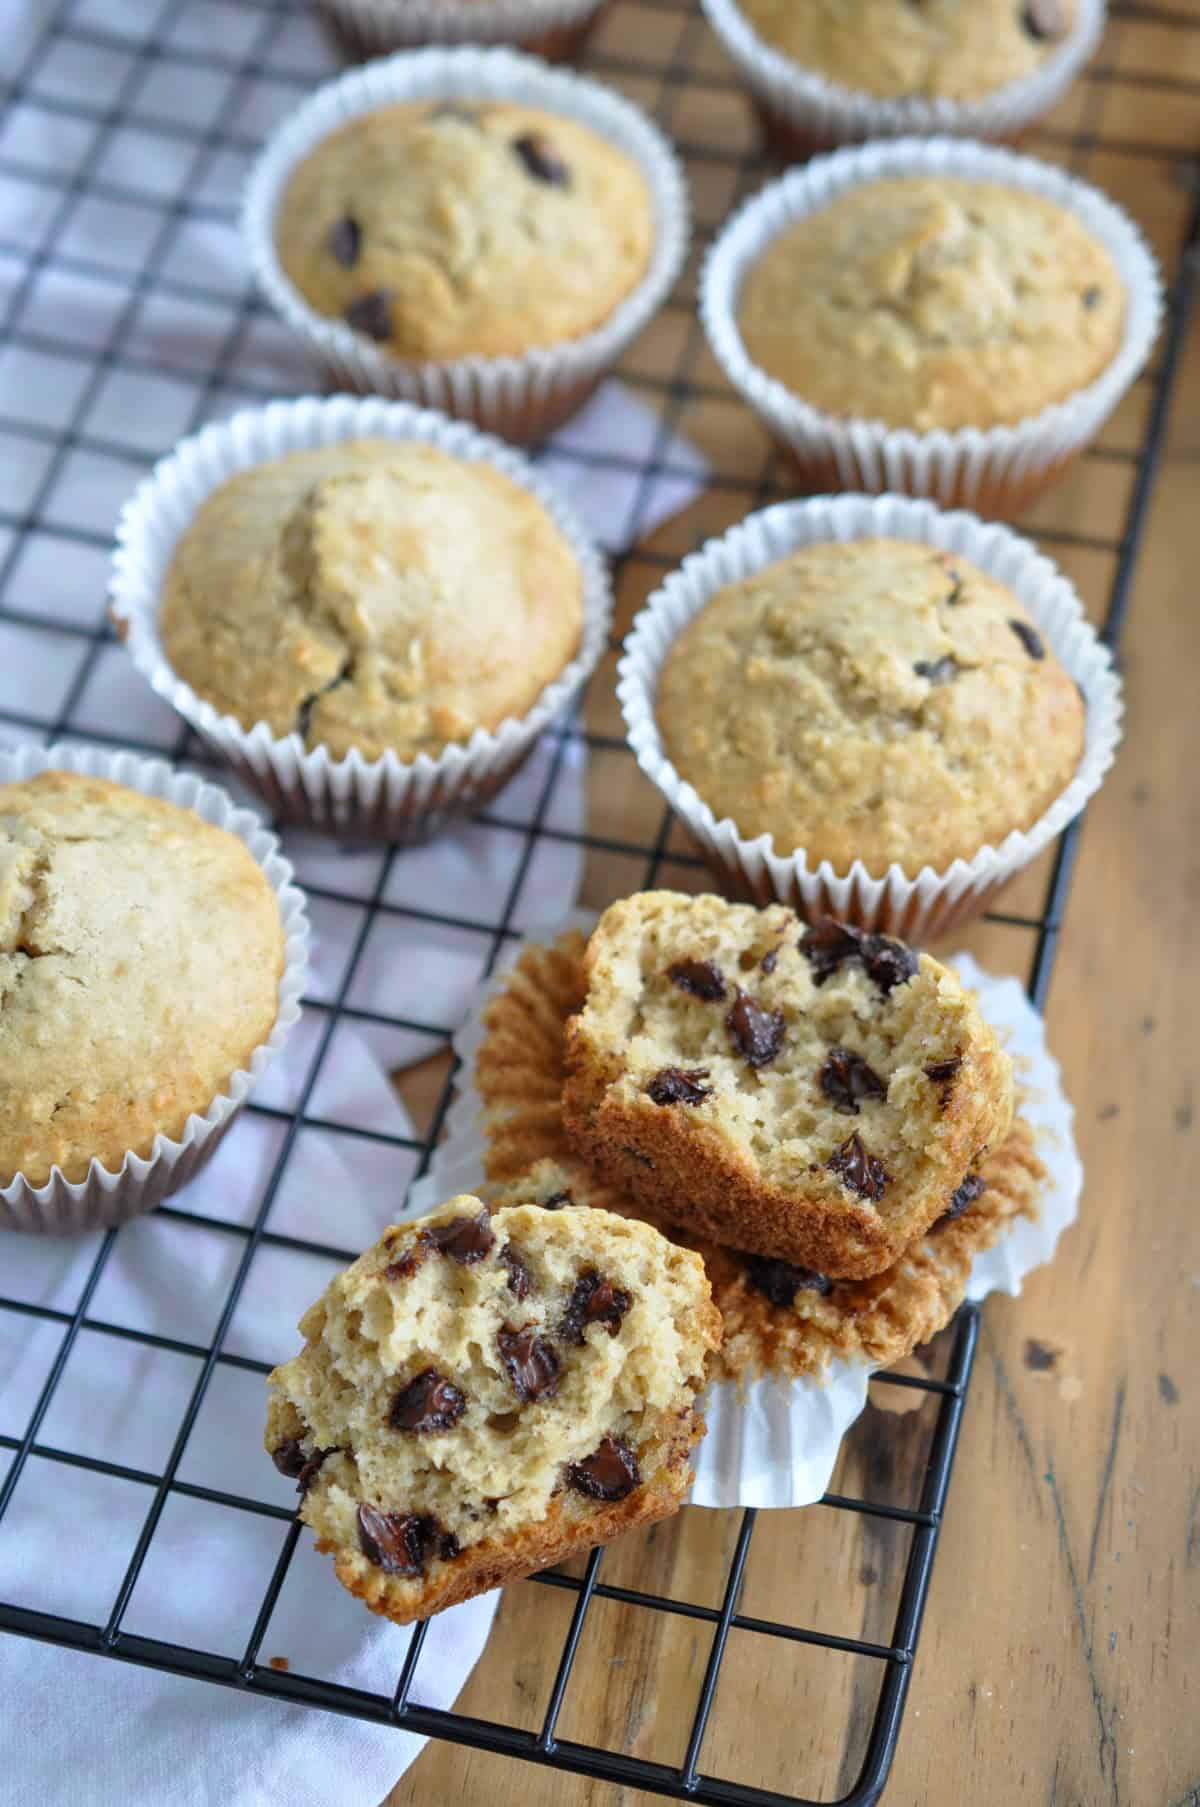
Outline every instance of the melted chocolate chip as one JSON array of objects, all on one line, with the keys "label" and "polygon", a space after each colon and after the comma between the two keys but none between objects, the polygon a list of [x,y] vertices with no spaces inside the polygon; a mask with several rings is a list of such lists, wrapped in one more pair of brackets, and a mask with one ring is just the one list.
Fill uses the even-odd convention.
[{"label": "melted chocolate chip", "polygon": [[279,1473],[289,1478],[295,1478],[300,1475],[308,1460],[303,1451],[300,1440],[296,1438],[288,1438],[271,1452],[273,1462]]},{"label": "melted chocolate chip", "polygon": [[1067,22],[1060,0],[1026,0],[1021,15],[1021,22],[1027,33],[1037,41],[1057,41],[1066,34]]},{"label": "melted chocolate chip", "polygon": [[704,1001],[716,1001],[724,998],[726,994],[725,982],[719,968],[712,962],[686,958],[676,962],[667,969],[667,975],[678,988]]},{"label": "melted chocolate chip", "polygon": [[512,148],[533,178],[548,185],[565,187],[569,186],[570,178],[567,166],[558,154],[549,138],[543,133],[530,133],[513,140]]},{"label": "melted chocolate chip", "polygon": [[956,678],[961,668],[953,656],[947,655],[934,662],[920,661],[914,662],[914,671],[934,685],[948,682]]},{"label": "melted chocolate chip", "polygon": [[868,974],[886,996],[896,987],[910,980],[919,970],[918,957],[904,944],[877,934],[863,935],[860,954],[863,964]]},{"label": "melted chocolate chip", "polygon": [[389,1282],[395,1282],[412,1276],[424,1262],[426,1249],[422,1238],[403,1255],[386,1266],[382,1271],[382,1278]]},{"label": "melted chocolate chip", "polygon": [[542,1208],[553,1211],[559,1210],[574,1203],[572,1196],[569,1191],[561,1190],[550,1195],[547,1199],[543,1201]]},{"label": "melted chocolate chip", "polygon": [[987,1189],[987,1182],[977,1173],[969,1173],[951,1196],[947,1209],[939,1218],[933,1227],[939,1229],[961,1217]]},{"label": "melted chocolate chip", "polygon": [[559,1334],[566,1341],[580,1345],[584,1343],[584,1327],[592,1323],[603,1323],[611,1336],[615,1336],[632,1302],[630,1293],[613,1286],[612,1282],[592,1268],[581,1273],[574,1287],[559,1327]]},{"label": "melted chocolate chip", "polygon": [[515,1330],[505,1325],[498,1334],[498,1348],[514,1391],[522,1403],[530,1403],[557,1390],[560,1366],[559,1357],[550,1342],[539,1336],[534,1325]]},{"label": "melted chocolate chip", "polygon": [[773,973],[777,965],[779,953],[782,949],[782,942],[770,950],[763,956],[761,963],[761,970],[768,975]]},{"label": "melted chocolate chip", "polygon": [[839,1110],[857,1115],[862,1099],[886,1097],[887,1087],[863,1057],[844,1047],[833,1047],[818,1074],[820,1088]]},{"label": "melted chocolate chip", "polygon": [[832,1281],[819,1272],[794,1265],[782,1260],[746,1255],[745,1260],[748,1284],[767,1297],[772,1304],[779,1307],[792,1307],[798,1291],[812,1291],[826,1297],[832,1290]]},{"label": "melted chocolate chip", "polygon": [[391,291],[383,288],[358,295],[351,300],[344,311],[344,319],[355,330],[363,333],[378,342],[386,342],[390,337],[392,328],[391,307],[393,297]]},{"label": "melted chocolate chip", "polygon": [[359,259],[361,247],[361,229],[357,221],[348,215],[335,220],[327,232],[327,243],[330,253],[343,268],[353,268]]},{"label": "melted chocolate chip", "polygon": [[757,1069],[770,1064],[777,1056],[783,1043],[785,1032],[785,1018],[782,1010],[768,1010],[739,988],[735,1002],[725,1019],[726,1027],[736,1050],[741,1053],[751,1067]]},{"label": "melted chocolate chip", "polygon": [[388,1417],[388,1425],[395,1430],[419,1434],[451,1430],[466,1410],[466,1398],[462,1391],[432,1366],[417,1376],[395,1395]]},{"label": "melted chocolate chip", "polygon": [[384,1513],[367,1504],[361,1504],[357,1512],[358,1545],[369,1561],[389,1574],[409,1578],[423,1575],[429,1554],[434,1550],[443,1560],[450,1560],[460,1552],[456,1535],[444,1527],[433,1516],[398,1513]]},{"label": "melted chocolate chip", "polygon": [[326,1459],[330,1456],[339,1453],[340,1445],[316,1449],[300,1471],[297,1478],[298,1490],[301,1494],[307,1493]]},{"label": "melted chocolate chip", "polygon": [[1097,285],[1091,285],[1082,292],[1081,301],[1084,309],[1090,311],[1099,305],[1103,297],[1103,289]]},{"label": "melted chocolate chip", "polygon": [[698,1104],[712,1095],[713,1087],[700,1083],[709,1077],[709,1069],[703,1068],[688,1072],[678,1068],[665,1067],[652,1077],[646,1089],[648,1095],[656,1105],[665,1106],[679,1103]]},{"label": "melted chocolate chip", "polygon": [[1030,623],[1015,618],[1010,620],[1009,625],[1021,641],[1030,657],[1038,661],[1045,659],[1045,648],[1040,636]]},{"label": "melted chocolate chip", "polygon": [[495,1237],[490,1226],[490,1213],[485,1205],[474,1218],[460,1217],[422,1232],[422,1240],[461,1265],[472,1265],[483,1259],[494,1247]]},{"label": "melted chocolate chip", "polygon": [[635,1454],[623,1440],[605,1436],[594,1453],[577,1463],[569,1464],[566,1471],[567,1484],[575,1491],[595,1500],[609,1502],[620,1500],[630,1494],[640,1483],[641,1477]]},{"label": "melted chocolate chip", "polygon": [[520,1253],[512,1243],[506,1243],[499,1251],[498,1258],[508,1271],[508,1288],[519,1302],[524,1300],[528,1295],[532,1285],[532,1280],[528,1269]]},{"label": "melted chocolate chip", "polygon": [[889,1177],[881,1162],[866,1150],[856,1131],[835,1152],[826,1164],[827,1168],[838,1176],[848,1188],[866,1199],[876,1202],[881,1198]]},{"label": "melted chocolate chip", "polygon": [[943,1084],[953,1079],[961,1068],[963,1061],[962,1055],[958,1054],[943,1061],[932,1063],[924,1067],[925,1076],[934,1083]]},{"label": "melted chocolate chip", "polygon": [[858,958],[869,975],[885,994],[914,976],[920,967],[917,956],[902,943],[877,934],[867,934],[851,925],[838,923],[833,918],[825,918],[802,936],[799,946],[812,965],[814,984],[822,986],[847,959]]}]

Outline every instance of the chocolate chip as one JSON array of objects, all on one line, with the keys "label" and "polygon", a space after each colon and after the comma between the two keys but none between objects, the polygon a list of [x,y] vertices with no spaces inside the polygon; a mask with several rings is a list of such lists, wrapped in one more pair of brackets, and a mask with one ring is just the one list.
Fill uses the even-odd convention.
[{"label": "chocolate chip", "polygon": [[963,1055],[958,1054],[945,1060],[929,1064],[923,1070],[927,1078],[934,1083],[943,1084],[953,1079],[961,1068],[963,1063]]},{"label": "chocolate chip", "polygon": [[934,685],[952,681],[958,674],[961,669],[956,659],[949,654],[934,662],[920,661],[914,662],[914,671]]},{"label": "chocolate chip", "polygon": [[339,1453],[340,1445],[316,1449],[299,1472],[297,1479],[297,1490],[302,1494],[307,1493],[325,1461],[329,1456]]},{"label": "chocolate chip", "polygon": [[390,338],[392,329],[391,308],[393,296],[389,289],[379,289],[361,294],[353,298],[344,310],[344,318],[351,327],[379,342],[385,342]]},{"label": "chocolate chip", "polygon": [[646,1089],[648,1095],[656,1105],[665,1106],[678,1103],[697,1104],[712,1095],[713,1087],[700,1083],[709,1077],[709,1069],[705,1068],[688,1071],[671,1067],[663,1067],[650,1081]]},{"label": "chocolate chip", "polygon": [[485,1257],[494,1246],[495,1238],[490,1226],[490,1213],[485,1205],[474,1218],[459,1217],[422,1232],[422,1240],[461,1265],[473,1265]]},{"label": "chocolate chip", "polygon": [[837,970],[843,962],[858,955],[862,938],[862,932],[849,925],[842,924],[830,917],[826,917],[806,930],[799,943],[800,950],[811,963],[813,983],[820,988]]},{"label": "chocolate chip", "polygon": [[523,1403],[530,1403],[544,1396],[551,1396],[557,1390],[560,1366],[559,1357],[550,1343],[538,1335],[535,1327],[530,1325],[515,1330],[505,1325],[498,1334],[498,1347],[514,1391]]},{"label": "chocolate chip", "polygon": [[1103,289],[1097,285],[1091,285],[1081,294],[1081,301],[1085,310],[1091,311],[1100,304],[1103,297]]},{"label": "chocolate chip", "polygon": [[512,147],[530,175],[537,180],[553,186],[569,186],[570,179],[568,168],[556,151],[550,139],[544,133],[529,133],[512,141]]},{"label": "chocolate chip", "polygon": [[767,1297],[772,1304],[779,1307],[792,1307],[798,1291],[812,1291],[826,1297],[832,1290],[833,1282],[819,1272],[794,1265],[782,1260],[746,1255],[745,1260],[748,1284]]},{"label": "chocolate chip", "polygon": [[440,1557],[448,1561],[458,1554],[460,1547],[456,1536],[432,1516],[398,1513],[384,1513],[367,1504],[361,1504],[357,1512],[358,1545],[369,1561],[389,1574],[407,1578],[423,1575],[429,1554],[435,1548]]},{"label": "chocolate chip", "polygon": [[573,1490],[596,1500],[608,1502],[620,1500],[630,1494],[642,1481],[635,1454],[623,1440],[609,1436],[604,1438],[593,1453],[578,1463],[569,1464],[566,1471],[567,1483]]},{"label": "chocolate chip", "polygon": [[962,1216],[987,1189],[986,1181],[977,1173],[969,1173],[951,1196],[947,1209],[939,1218],[933,1227],[939,1229]]},{"label": "chocolate chip", "polygon": [[1024,1364],[1027,1369],[1036,1372],[1044,1372],[1054,1369],[1060,1352],[1033,1338],[1027,1338],[1025,1343]]},{"label": "chocolate chip", "polygon": [[779,954],[782,949],[782,942],[770,950],[763,956],[761,963],[761,970],[766,974],[772,974],[776,968]]},{"label": "chocolate chip", "polygon": [[303,1451],[300,1440],[296,1438],[288,1438],[271,1452],[273,1462],[279,1473],[287,1478],[295,1478],[299,1476],[308,1460]]},{"label": "chocolate chip", "polygon": [[724,998],[726,994],[725,982],[719,968],[712,962],[686,958],[676,962],[667,969],[667,975],[678,988],[705,1001],[716,1001]]},{"label": "chocolate chip", "polygon": [[739,988],[735,1002],[725,1020],[727,1030],[734,1045],[751,1067],[757,1069],[770,1064],[777,1056],[783,1043],[785,1032],[785,1018],[782,1009],[770,1010],[760,1004]]},{"label": "chocolate chip", "polygon": [[603,1323],[611,1336],[615,1336],[632,1302],[630,1293],[613,1286],[612,1282],[592,1268],[581,1273],[575,1284],[559,1327],[559,1334],[566,1341],[580,1345],[584,1343],[584,1327],[592,1323]]},{"label": "chocolate chip", "polygon": [[334,220],[327,233],[327,245],[333,257],[343,268],[353,268],[358,261],[361,247],[361,229],[358,222],[350,215]]},{"label": "chocolate chip", "polygon": [[954,567],[948,564],[945,568],[947,576],[951,584],[951,589],[945,600],[948,606],[957,605],[961,600],[963,587],[963,582],[960,572]]},{"label": "chocolate chip", "polygon": [[1067,30],[1067,20],[1060,0],[1026,0],[1021,15],[1021,21],[1027,33],[1037,41],[1056,41],[1064,36]]},{"label": "chocolate chip", "polygon": [[423,1239],[419,1239],[405,1254],[387,1265],[382,1271],[382,1278],[389,1282],[395,1282],[412,1276],[424,1262],[426,1252]]},{"label": "chocolate chip", "polygon": [[419,1434],[451,1430],[466,1410],[466,1398],[462,1391],[433,1367],[423,1371],[395,1395],[388,1417],[388,1425],[395,1430]]},{"label": "chocolate chip", "polygon": [[903,984],[916,975],[919,969],[919,959],[905,944],[880,935],[863,935],[860,952],[862,962],[868,974],[886,996],[897,986]]},{"label": "chocolate chip", "polygon": [[1045,659],[1045,647],[1039,635],[1032,625],[1020,619],[1014,618],[1009,621],[1009,625],[1021,641],[1030,657],[1038,661]]},{"label": "chocolate chip", "polygon": [[881,1198],[889,1177],[880,1161],[866,1150],[856,1131],[835,1152],[826,1164],[827,1168],[838,1176],[848,1188],[866,1199],[876,1202]]},{"label": "chocolate chip", "polygon": [[572,1196],[567,1190],[561,1190],[554,1193],[543,1201],[542,1208],[553,1211],[559,1210],[574,1203]]},{"label": "chocolate chip", "polygon": [[524,1300],[528,1295],[532,1285],[532,1280],[528,1269],[521,1255],[512,1243],[506,1243],[499,1251],[498,1258],[508,1271],[508,1288],[519,1301]]},{"label": "chocolate chip", "polygon": [[820,1088],[839,1110],[857,1115],[862,1099],[886,1097],[887,1087],[863,1057],[844,1047],[833,1047],[818,1074]]}]

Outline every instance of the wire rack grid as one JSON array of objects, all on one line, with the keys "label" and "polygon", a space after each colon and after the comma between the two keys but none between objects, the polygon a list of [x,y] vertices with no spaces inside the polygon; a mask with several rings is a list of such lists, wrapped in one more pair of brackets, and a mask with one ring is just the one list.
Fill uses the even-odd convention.
[{"label": "wire rack grid", "polygon": [[[207,1215],[180,1199],[155,1214],[167,1259],[187,1264],[192,1238],[213,1237],[227,1253],[218,1300],[205,1323],[137,1321],[112,1283],[140,1226],[97,1236],[63,1254],[40,1297],[10,1296],[0,1249],[0,1327],[46,1351],[20,1420],[0,1426],[0,1538],[34,1469],[64,1491],[90,1484],[136,1489],[139,1530],[117,1556],[102,1606],[66,1591],[51,1600],[0,1599],[0,1630],[446,1739],[680,1799],[753,1807],[835,1798],[865,1806],[882,1792],[900,1728],[978,1334],[978,1312],[965,1308],[923,1365],[886,1379],[887,1390],[921,1396],[921,1419],[883,1416],[854,1431],[824,1510],[839,1529],[837,1586],[851,1549],[864,1602],[885,1568],[892,1591],[865,1604],[852,1634],[819,1609],[779,1611],[816,1588],[814,1561],[790,1595],[777,1574],[803,1538],[794,1515],[683,1514],[681,1521],[729,1521],[701,1541],[702,1581],[678,1525],[627,1562],[619,1550],[546,1574],[510,1594],[560,1605],[561,1647],[541,1665],[541,1698],[488,1716],[418,1704],[424,1626],[411,1633],[393,1685],[360,1691],[263,1659],[272,1615],[296,1563],[300,1530],[289,1503],[208,1484],[189,1461],[211,1389],[239,1376],[255,1385],[272,1364],[238,1343],[239,1308],[260,1262],[291,1257],[330,1269],[357,1253],[297,1227],[288,1214],[288,1178],[318,1135],[387,1157],[393,1196],[429,1163],[452,1091],[447,1024],[378,996],[374,947],[383,924],[411,951],[453,936],[477,981],[521,930],[523,893],[549,848],[580,861],[587,904],[654,882],[701,888],[705,870],[632,765],[612,698],[614,648],[571,722],[547,735],[535,761],[476,825],[504,841],[503,878],[479,912],[449,910],[403,878],[406,852],[337,855],[289,837],[314,913],[338,913],[350,925],[342,968],[306,1000],[303,1068],[289,1095],[245,1107],[267,1141],[238,1213]],[[316,19],[284,0],[59,0],[29,11],[8,40],[0,177],[0,734],[128,747],[211,772],[204,746],[139,688],[109,630],[102,601],[115,509],[149,462],[181,434],[238,406],[309,386],[303,361],[248,288],[235,243],[236,196],[261,136],[336,64]],[[1033,529],[1102,607],[1103,635],[1116,645],[1130,596],[1193,297],[1200,240],[1193,115],[1200,88],[1200,13],[1119,3],[1102,54],[1032,145],[1114,190],[1151,230],[1171,285],[1169,321],[1156,363],[1085,461],[1084,484],[1037,509]],[[787,490],[776,456],[725,387],[694,319],[694,265],[619,373],[657,409],[657,426],[641,449],[586,450],[560,434],[550,462],[622,475],[627,513],[616,570],[619,633],[660,572],[712,531]],[[677,140],[689,166],[703,246],[731,206],[769,174],[736,84],[691,0],[610,0],[583,65],[645,105]],[[237,1650],[159,1627],[135,1608],[157,1536],[179,1503],[260,1517],[277,1535]],[[713,1736],[725,1690],[737,1709],[736,1668],[756,1640],[811,1662],[803,1688],[821,1713],[848,1721],[833,1767],[782,1792],[751,1765],[737,1778],[713,1767],[737,1742]],[[178,1429],[153,1463],[54,1440],[56,1398],[87,1339],[99,1337],[180,1366]],[[655,1628],[628,1645],[668,1674],[670,1627],[689,1633],[694,1697],[672,1705],[673,1761],[574,1710],[574,1684],[628,1636],[620,1627],[596,1634],[597,1615],[622,1611]],[[1047,996],[1080,834],[1076,824],[1007,911],[988,918],[1039,1007]],[[341,1120],[324,1084],[346,1025],[404,1050],[414,1134]],[[638,533],[654,484],[671,475],[676,432],[703,446],[713,468],[702,500],[649,539]],[[566,770],[587,750],[588,826],[564,826],[556,804]],[[755,1588],[754,1547],[765,1548],[775,1589]],[[853,1685],[825,1683],[836,1658],[856,1665]]]}]

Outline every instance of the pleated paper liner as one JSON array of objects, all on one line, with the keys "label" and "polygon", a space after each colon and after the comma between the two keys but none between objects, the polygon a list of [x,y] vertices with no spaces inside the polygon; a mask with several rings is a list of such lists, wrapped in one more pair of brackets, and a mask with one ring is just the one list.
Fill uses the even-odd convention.
[{"label": "pleated paper liner", "polygon": [[56,1166],[46,1182],[35,1187],[19,1175],[0,1189],[0,1228],[62,1234],[115,1226],[150,1210],[190,1181],[210,1158],[257,1080],[279,1053],[299,1015],[307,968],[308,927],[303,895],[292,882],[292,867],[278,852],[278,842],[251,811],[236,806],[225,791],[192,775],[177,774],[162,761],[143,759],[129,753],[62,747],[28,747],[0,753],[0,784],[18,782],[47,770],[64,770],[105,778],[185,808],[241,839],[263,871],[277,899],[285,938],[285,962],[279,985],[278,1015],[268,1037],[252,1054],[248,1066],[235,1070],[203,1113],[191,1113],[178,1140],[159,1133],[148,1156],[128,1151],[118,1169],[107,1168],[94,1159],[84,1180],[70,1183]]},{"label": "pleated paper liner", "polygon": [[506,44],[553,61],[569,60],[580,53],[607,0],[319,0],[321,11],[344,52],[354,60],[375,57],[397,50],[439,44]]}]

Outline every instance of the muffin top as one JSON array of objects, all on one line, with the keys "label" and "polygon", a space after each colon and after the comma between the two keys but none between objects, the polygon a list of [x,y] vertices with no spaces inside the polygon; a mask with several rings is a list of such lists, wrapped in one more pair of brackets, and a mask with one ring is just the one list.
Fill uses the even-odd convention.
[{"label": "muffin top", "polygon": [[320,144],[295,171],[277,215],[277,249],[284,270],[312,307],[353,327],[401,358],[427,360],[513,355],[583,336],[600,325],[639,282],[649,267],[654,239],[654,208],[649,188],[637,164],[614,144],[573,119],[497,100],[395,106],[359,117]]},{"label": "muffin top", "polygon": [[539,501],[486,463],[461,460],[419,441],[358,440],[300,452],[239,472],[210,496],[177,546],[165,583],[159,628],[166,657],[178,675],[215,707],[249,728],[261,720],[280,738],[293,731],[339,758],[355,748],[371,759],[390,749],[405,760],[442,749],[527,711],[578,650],[582,619],[582,574],[574,552]]},{"label": "muffin top", "polygon": [[803,848],[811,865],[826,858],[841,873],[857,858],[876,876],[895,861],[911,876],[927,865],[940,869],[1033,824],[1073,777],[1084,746],[1084,709],[1079,694],[1013,594],[963,559],[925,544],[881,539],[812,545],[717,593],[680,635],[664,663],[656,710],[667,754],[719,819],[731,817],[744,839],[770,832],[779,855]]},{"label": "muffin top", "polygon": [[919,0],[800,0],[739,0],[740,8],[758,35],[773,48],[815,73],[846,88],[883,97],[921,96],[962,102],[979,99],[1000,86],[1033,75],[1074,26],[1075,0]]},{"label": "muffin top", "polygon": [[117,1170],[129,1149],[148,1156],[156,1133],[178,1138],[191,1111],[202,1113],[272,1031],[285,942],[276,899],[263,872],[241,841],[186,809],[99,778],[49,770],[28,780],[0,786],[0,1185],[20,1173],[33,1185],[43,1184],[56,1163],[71,1182],[85,1178],[92,1157]]},{"label": "muffin top", "polygon": [[1025,189],[948,177],[906,176],[856,186],[780,233],[746,275],[738,307],[740,333],[751,361],[811,405],[833,415],[866,418],[921,431],[1014,423],[1030,416],[1093,382],[1119,349],[1126,306],[1124,286],[1110,254],[1069,210]]}]

